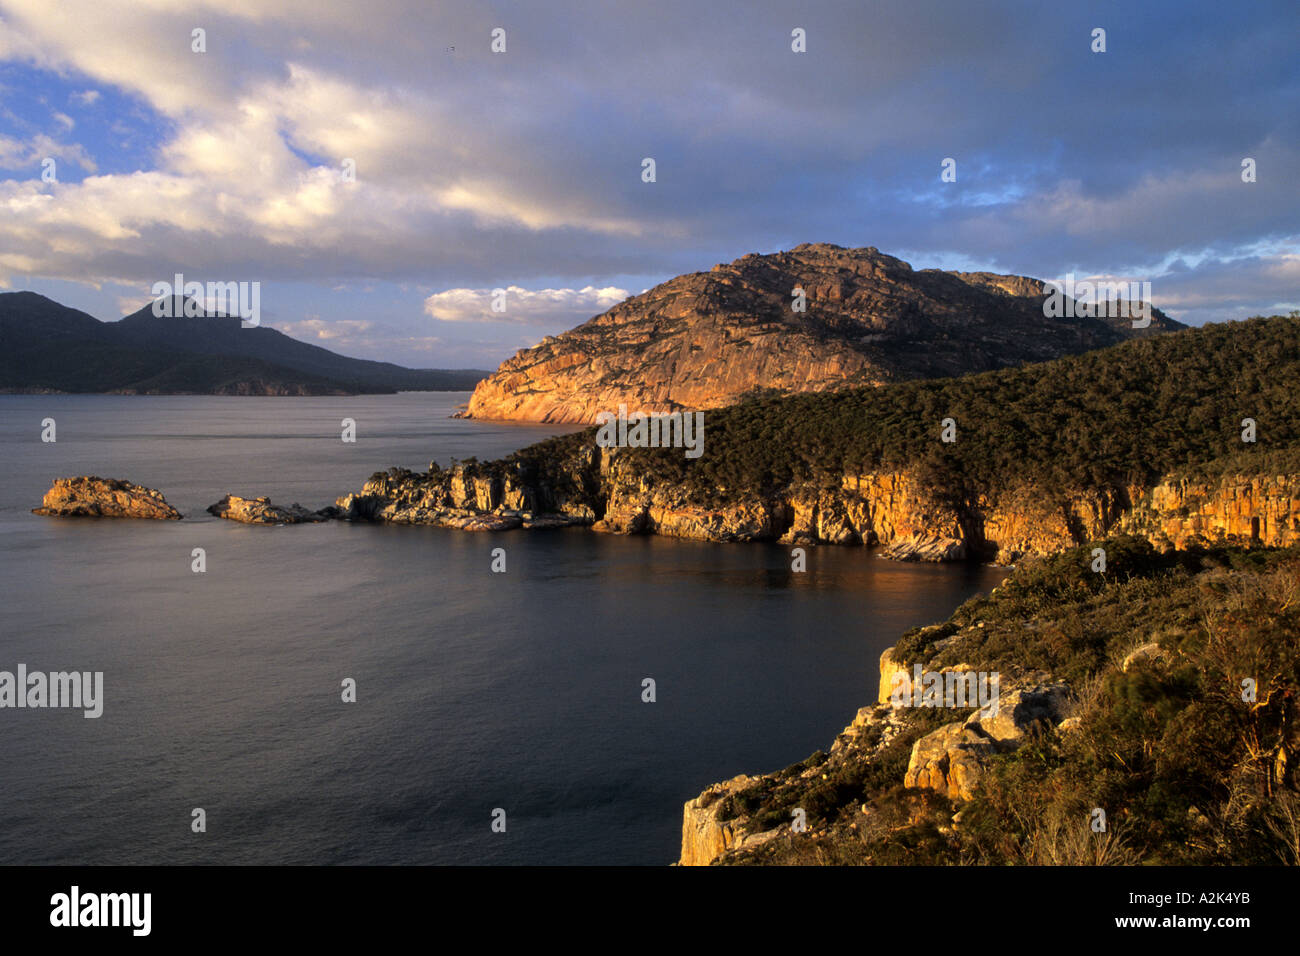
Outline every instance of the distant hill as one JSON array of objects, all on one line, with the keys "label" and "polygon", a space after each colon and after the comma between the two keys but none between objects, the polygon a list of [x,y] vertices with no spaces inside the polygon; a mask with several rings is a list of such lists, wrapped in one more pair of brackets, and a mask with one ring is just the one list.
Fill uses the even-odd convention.
[{"label": "distant hill", "polygon": [[[295,340],[269,327],[242,328],[239,318],[223,315],[166,318],[154,316],[152,304],[120,321],[107,323],[33,292],[0,293],[0,392],[104,392],[150,394],[303,395],[389,393],[401,390],[470,390],[487,372],[475,370],[411,369],[388,363],[350,358]],[[178,303],[172,315],[184,315]]]},{"label": "distant hill", "polygon": [[[803,244],[790,251],[767,255],[751,254],[704,272],[680,276],[628,299],[582,325],[516,354],[476,387],[467,417],[589,423],[601,411],[616,410],[619,404],[647,412],[714,408],[730,404],[756,389],[802,392],[960,375],[1049,360],[1185,327],[1152,308],[1150,327],[1135,331],[1129,318],[1048,317],[1042,281],[1020,276],[921,270],[873,248],[848,249],[828,244]],[[806,311],[794,312],[791,298],[796,287],[805,291]]]}]

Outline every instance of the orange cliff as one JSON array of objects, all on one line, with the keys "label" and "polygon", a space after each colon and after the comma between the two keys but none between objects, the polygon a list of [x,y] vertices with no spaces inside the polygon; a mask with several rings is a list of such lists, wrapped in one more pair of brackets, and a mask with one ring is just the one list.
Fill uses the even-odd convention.
[{"label": "orange cliff", "polygon": [[356,520],[438,524],[494,531],[581,523],[609,533],[648,534],[712,541],[778,541],[789,544],[885,545],[885,556],[905,560],[957,560],[970,557],[1010,564],[1025,555],[1050,553],[1117,533],[1139,534],[1161,548],[1183,548],[1194,542],[1222,540],[1248,545],[1284,546],[1300,541],[1300,475],[1229,474],[1199,481],[1170,477],[1152,486],[1076,493],[1054,498],[1027,486],[957,508],[907,472],[843,476],[835,489],[794,489],[771,495],[748,494],[723,502],[700,500],[689,488],[669,482],[649,482],[620,451],[584,445],[571,456],[548,461],[543,474],[527,475],[498,463],[462,464],[425,473],[395,472],[376,475],[357,493],[338,499],[343,515]]}]

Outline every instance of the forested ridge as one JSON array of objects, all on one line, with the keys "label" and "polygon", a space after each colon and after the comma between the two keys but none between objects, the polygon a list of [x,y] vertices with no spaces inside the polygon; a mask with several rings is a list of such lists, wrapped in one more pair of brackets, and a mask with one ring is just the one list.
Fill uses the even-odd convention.
[{"label": "forested ridge", "polygon": [[[1105,349],[1043,363],[970,376],[798,395],[756,393],[734,406],[705,412],[704,454],[688,460],[679,449],[627,449],[635,471],[649,482],[681,484],[701,501],[717,501],[777,493],[796,485],[838,485],[842,475],[910,471],[940,495],[956,502],[1017,487],[1033,486],[1045,494],[1150,484],[1171,473],[1212,474],[1228,469],[1280,473],[1300,466],[1300,315],[1216,324],[1128,342]],[[594,443],[593,429],[530,446],[504,460],[514,468],[543,473]],[[956,442],[941,442],[942,421],[955,420]],[[1243,419],[1254,419],[1257,441],[1242,442]]]}]

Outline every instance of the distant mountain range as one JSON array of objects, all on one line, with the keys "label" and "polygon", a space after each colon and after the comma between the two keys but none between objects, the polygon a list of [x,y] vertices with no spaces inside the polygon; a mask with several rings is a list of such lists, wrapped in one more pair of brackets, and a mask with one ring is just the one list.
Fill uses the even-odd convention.
[{"label": "distant mountain range", "polygon": [[[921,270],[873,248],[849,249],[829,244],[803,244],[789,251],[766,255],[750,254],[706,272],[683,275],[630,298],[580,326],[516,354],[477,386],[466,415],[474,418],[591,423],[598,413],[626,404],[630,410],[651,412],[722,407],[757,389],[806,392],[966,374],[1043,361],[1114,345],[1127,339],[1186,328],[1153,308],[1147,328],[1135,329],[1129,316],[1084,316],[1070,303],[1058,318],[1047,305],[1043,281],[1021,276]],[[795,289],[803,290],[803,311],[796,309]]]},{"label": "distant mountain range", "polygon": [[0,392],[60,392],[83,393],[264,395],[335,395],[394,392],[400,390],[469,390],[489,372],[477,370],[411,369],[389,363],[351,358],[296,340],[268,327],[242,328],[240,318],[224,315],[183,316],[183,303],[175,302],[171,317],[154,316],[152,304],[116,322],[104,322],[34,292],[0,293]]}]

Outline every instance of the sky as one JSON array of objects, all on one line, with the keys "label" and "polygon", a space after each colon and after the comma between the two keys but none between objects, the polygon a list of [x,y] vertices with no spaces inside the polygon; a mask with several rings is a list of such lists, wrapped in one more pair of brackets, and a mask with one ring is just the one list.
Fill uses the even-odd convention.
[{"label": "sky", "polygon": [[676,275],[808,242],[877,247],[918,267],[1150,281],[1154,305],[1191,325],[1300,309],[1300,10],[1293,1],[1041,3],[914,0],[489,2],[276,0],[0,0],[0,290],[31,289],[108,321],[143,306],[157,281],[261,282],[261,323],[344,354],[418,367],[485,368]]}]

